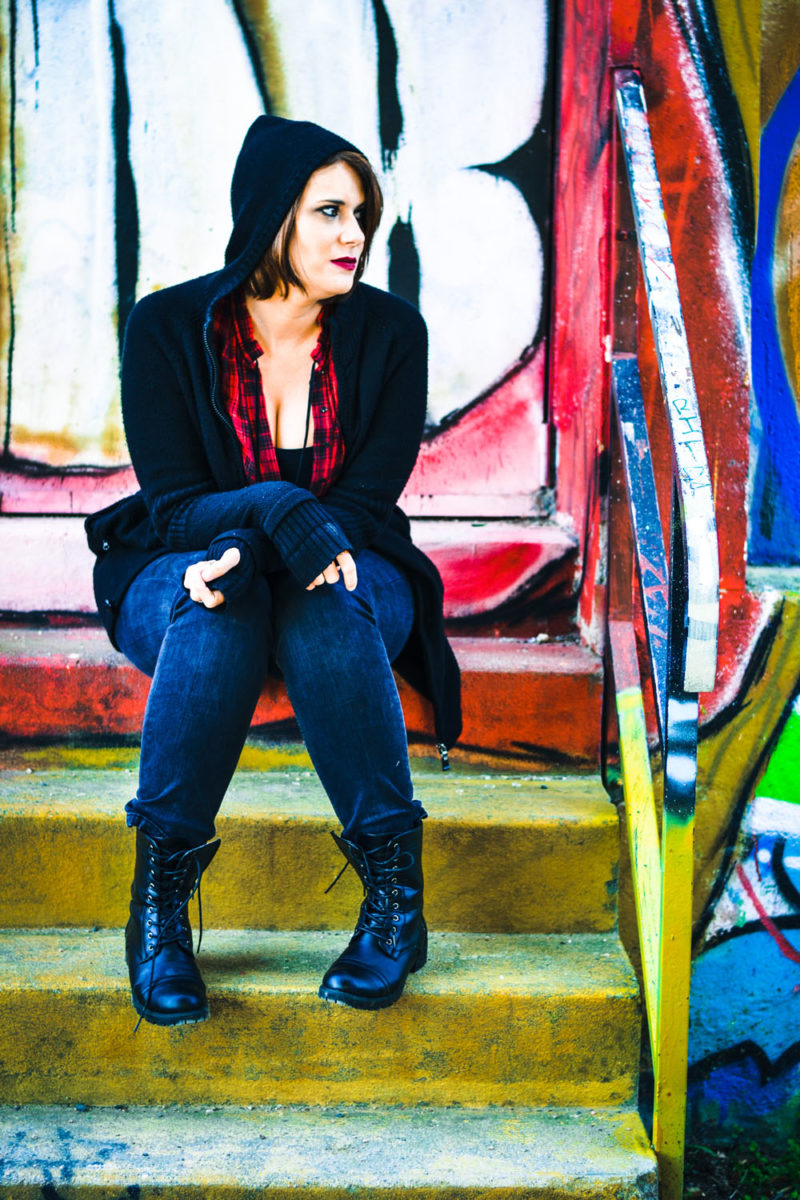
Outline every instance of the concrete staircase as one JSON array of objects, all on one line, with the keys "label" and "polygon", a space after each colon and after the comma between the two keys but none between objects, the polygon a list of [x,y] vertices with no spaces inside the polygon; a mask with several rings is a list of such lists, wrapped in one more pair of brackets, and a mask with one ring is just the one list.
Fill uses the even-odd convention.
[{"label": "concrete staircase", "polygon": [[329,809],[301,747],[249,749],[217,825],[223,844],[203,883],[204,937],[200,960],[210,994],[211,1020],[168,1030],[142,1024],[136,1036],[121,949],[134,841],[119,813],[135,788],[136,748],[69,747],[63,740],[47,748],[22,744],[5,751],[0,769],[0,828],[5,863],[0,882],[0,1154],[0,1197],[22,1200],[217,1197],[411,1198],[657,1197],[655,1162],[636,1111],[640,1018],[637,982],[616,935],[617,817],[596,777],[503,774],[458,762],[448,776],[422,760],[415,771],[418,793],[429,813],[425,841],[426,910],[433,933],[429,961],[393,1008],[369,1014],[323,1003],[315,996],[320,977],[347,937],[361,894],[351,871],[327,897],[322,893],[343,863],[331,840]]}]

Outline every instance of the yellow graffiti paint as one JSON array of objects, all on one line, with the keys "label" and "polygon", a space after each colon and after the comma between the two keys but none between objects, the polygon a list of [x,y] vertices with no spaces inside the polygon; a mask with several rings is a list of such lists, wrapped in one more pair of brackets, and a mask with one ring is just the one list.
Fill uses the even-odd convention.
[{"label": "yellow graffiti paint", "polygon": [[[718,887],[720,872],[726,869],[731,838],[735,837],[738,827],[737,815],[751,793],[760,768],[766,766],[770,748],[783,718],[787,699],[795,692],[800,675],[800,597],[769,593],[764,599],[764,621],[773,625],[774,633],[769,641],[763,666],[747,693],[733,699],[728,719],[709,736],[701,738],[698,750],[698,774],[695,846],[694,923],[703,915],[710,894]],[[750,650],[742,654],[742,661],[750,660]]]},{"label": "yellow graffiti paint", "polygon": [[271,110],[277,116],[292,117],[297,115],[288,111],[284,65],[279,48],[279,38],[268,0],[243,0],[242,8],[254,37],[268,87]]},{"label": "yellow graffiti paint", "polygon": [[[780,98],[800,65],[800,22],[798,18],[798,7],[795,0],[761,0],[761,125],[766,125]],[[758,5],[752,0],[740,0],[757,11]]]},{"label": "yellow graffiti paint", "polygon": [[761,4],[752,0],[719,0],[715,5],[726,62],[732,85],[736,94],[749,146],[755,181],[757,188],[761,118]]},{"label": "yellow graffiti paint", "polygon": [[797,140],[785,175],[775,239],[773,262],[773,282],[781,346],[788,378],[793,389],[796,404],[800,403],[800,139]]}]

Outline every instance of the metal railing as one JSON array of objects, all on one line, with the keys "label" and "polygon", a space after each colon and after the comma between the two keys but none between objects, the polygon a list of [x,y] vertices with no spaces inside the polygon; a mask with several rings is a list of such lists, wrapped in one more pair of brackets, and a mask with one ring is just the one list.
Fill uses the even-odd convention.
[{"label": "metal railing", "polygon": [[[607,665],[615,696],[616,731],[610,704],[606,704],[605,755],[615,741],[619,747],[619,769],[624,797],[654,1079],[653,1142],[658,1158],[662,1200],[681,1200],[683,1179],[692,922],[693,839],[697,756],[698,694],[714,688],[717,648],[719,567],[713,496],[675,271],[641,83],[636,71],[621,68],[614,73],[616,135],[615,247],[612,356],[611,483],[609,500]],[[648,305],[671,449],[672,478],[668,555],[661,520],[637,357],[636,301],[639,275],[638,257]],[[663,805],[659,831],[639,665],[640,649],[649,665],[663,775]],[[635,633],[637,620],[643,632],[640,646]]]}]

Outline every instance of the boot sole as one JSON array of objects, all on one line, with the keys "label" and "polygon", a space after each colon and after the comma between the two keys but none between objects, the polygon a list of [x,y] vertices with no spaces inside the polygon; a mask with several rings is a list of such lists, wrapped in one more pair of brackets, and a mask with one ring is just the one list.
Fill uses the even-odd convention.
[{"label": "boot sole", "polygon": [[210,1018],[208,1004],[202,1008],[172,1016],[154,1012],[143,1005],[134,997],[132,997],[133,1006],[139,1017],[148,1023],[163,1027],[200,1023]]}]

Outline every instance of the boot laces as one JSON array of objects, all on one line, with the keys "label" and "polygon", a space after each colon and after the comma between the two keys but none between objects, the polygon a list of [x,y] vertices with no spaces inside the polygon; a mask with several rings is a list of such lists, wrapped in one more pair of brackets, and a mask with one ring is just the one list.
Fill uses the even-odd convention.
[{"label": "boot laces", "polygon": [[[378,852],[367,853],[362,850],[357,860],[351,859],[348,852],[347,861],[330,885],[325,890],[325,895],[334,887],[350,865],[356,869],[365,892],[354,933],[368,933],[380,939],[388,949],[396,943],[396,926],[400,923],[399,900],[400,892],[396,872],[413,866],[413,855],[406,851],[402,856],[398,843],[391,841],[388,845],[380,847]],[[378,857],[380,850],[388,850],[388,856],[384,858]]]},{"label": "boot laces", "polygon": [[184,921],[190,901],[196,893],[198,901],[198,939],[196,953],[200,952],[203,930],[201,885],[202,869],[196,855],[191,860],[195,873],[194,882],[180,903],[176,903],[190,876],[190,865],[184,861],[187,852],[179,851],[164,857],[151,848],[152,861],[156,867],[156,871],[149,881],[144,908],[158,907],[162,911],[169,906],[171,910],[165,919],[159,921],[157,935],[154,946],[143,958],[143,962],[150,961],[150,977],[142,1013],[139,1017],[133,1032],[136,1033],[147,1011],[154,984],[155,962],[162,948],[170,942],[185,944],[188,934],[188,952],[193,953],[191,935],[188,926]]},{"label": "boot laces", "polygon": [[[386,858],[379,858],[375,855],[364,855],[362,883],[364,888],[364,897],[354,931],[368,933],[379,938],[389,948],[395,944],[398,925],[400,921],[400,889],[398,885],[397,872],[413,864],[413,856],[406,854],[402,857],[398,843],[390,843],[389,854]],[[405,857],[407,862],[400,859]]]}]

